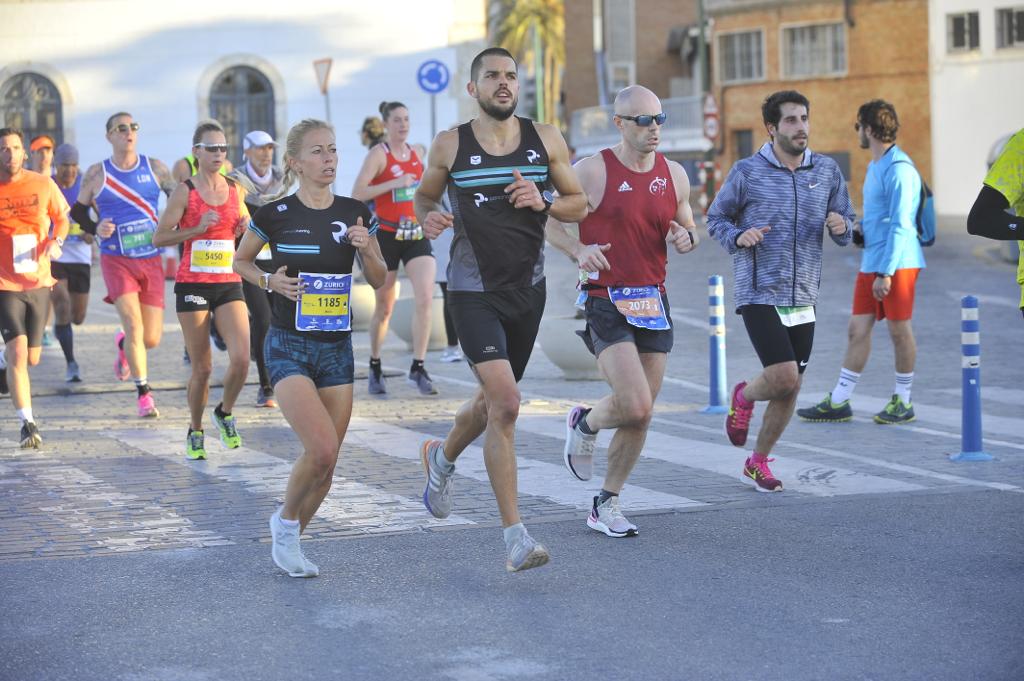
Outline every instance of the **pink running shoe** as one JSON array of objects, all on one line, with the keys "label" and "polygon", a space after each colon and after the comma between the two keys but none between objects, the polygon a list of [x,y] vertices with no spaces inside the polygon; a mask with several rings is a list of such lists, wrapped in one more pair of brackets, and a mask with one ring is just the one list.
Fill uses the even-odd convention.
[{"label": "pink running shoe", "polygon": [[114,375],[117,380],[124,381],[130,377],[130,369],[122,346],[122,342],[125,337],[124,331],[119,331],[115,337],[115,347],[117,354],[114,364]]},{"label": "pink running shoe", "polygon": [[744,466],[743,475],[747,482],[753,485],[758,492],[779,492],[783,491],[783,487],[782,482],[773,475],[768,465],[769,462],[774,461],[774,458],[766,458],[761,461],[755,461],[753,456],[747,458]]},{"label": "pink running shoe", "polygon": [[138,411],[139,417],[146,418],[155,418],[159,416],[152,393],[147,393],[138,398]]},{"label": "pink running shoe", "polygon": [[730,409],[726,417],[725,426],[726,433],[730,441],[734,446],[743,447],[747,440],[750,419],[753,412],[754,406],[752,402],[745,406],[741,406],[741,393],[747,382],[740,382],[733,389]]}]

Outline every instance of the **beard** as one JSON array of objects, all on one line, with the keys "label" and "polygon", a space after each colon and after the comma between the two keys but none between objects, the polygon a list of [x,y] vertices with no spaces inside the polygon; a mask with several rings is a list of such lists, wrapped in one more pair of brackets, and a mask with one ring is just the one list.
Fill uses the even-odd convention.
[{"label": "beard", "polygon": [[507,107],[503,107],[495,102],[481,99],[478,101],[480,108],[484,113],[498,121],[504,121],[511,117],[515,111],[518,103],[518,98],[516,95]]},{"label": "beard", "polygon": [[776,137],[781,148],[789,155],[796,156],[803,154],[807,146],[808,142],[806,138],[798,140],[792,138],[777,134]]}]

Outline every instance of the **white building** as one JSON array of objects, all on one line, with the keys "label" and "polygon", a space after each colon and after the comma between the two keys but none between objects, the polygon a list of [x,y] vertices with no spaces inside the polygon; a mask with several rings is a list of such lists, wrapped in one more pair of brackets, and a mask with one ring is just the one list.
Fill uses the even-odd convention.
[{"label": "white building", "polygon": [[376,113],[380,100],[402,100],[410,109],[413,129],[409,140],[429,145],[431,134],[431,98],[417,85],[417,67],[427,59],[441,60],[452,72],[448,88],[436,98],[436,124],[439,130],[472,116],[473,103],[465,93],[470,59],[485,46],[486,16],[484,0],[392,0],[379,4],[350,0],[305,0],[289,2],[176,0],[172,2],[148,0],[0,0],[0,123],[24,128],[27,138],[43,132],[79,147],[83,167],[110,155],[104,135],[106,119],[115,111],[129,111],[140,124],[139,150],[170,164],[190,151],[192,130],[199,119],[215,116],[227,129],[232,162],[241,157],[240,138],[251,129],[265,129],[282,143],[290,125],[305,117],[325,117],[325,98],[320,92],[312,62],[323,57],[334,59],[329,81],[330,110],[341,156],[336,190],[347,194],[365,154],[357,134],[365,117]]},{"label": "white building", "polygon": [[929,5],[933,174],[936,208],[939,214],[966,216],[980,188],[987,168],[986,159],[991,148],[1000,138],[1024,126],[1024,0],[933,0]]}]

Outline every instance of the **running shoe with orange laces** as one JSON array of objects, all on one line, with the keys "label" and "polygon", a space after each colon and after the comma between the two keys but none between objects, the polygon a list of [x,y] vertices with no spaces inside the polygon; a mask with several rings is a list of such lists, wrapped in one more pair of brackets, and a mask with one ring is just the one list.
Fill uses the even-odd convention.
[{"label": "running shoe with orange laces", "polygon": [[747,440],[750,419],[753,413],[754,403],[746,401],[742,396],[742,390],[746,387],[746,382],[740,382],[734,388],[732,392],[731,405],[725,421],[725,430],[730,441],[734,446],[743,447]]},{"label": "running shoe with orange laces", "polygon": [[775,459],[765,457],[759,460],[755,460],[755,455],[750,455],[744,464],[743,475],[745,481],[753,485],[758,492],[778,492],[783,491],[783,487],[782,482],[775,477],[767,464]]}]

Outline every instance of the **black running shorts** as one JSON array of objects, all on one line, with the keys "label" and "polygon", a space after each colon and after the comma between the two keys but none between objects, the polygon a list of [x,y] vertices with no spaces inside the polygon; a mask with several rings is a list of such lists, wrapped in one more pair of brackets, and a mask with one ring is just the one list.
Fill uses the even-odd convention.
[{"label": "black running shorts", "polygon": [[53,277],[59,280],[66,280],[68,283],[68,290],[72,293],[89,293],[90,289],[91,266],[83,263],[61,263],[55,261],[51,263],[51,273]]},{"label": "black running shorts", "polygon": [[193,283],[177,282],[173,288],[176,295],[176,312],[192,312],[208,310],[214,310],[221,305],[236,301],[244,301],[242,287],[240,282],[219,283]]},{"label": "black running shorts", "polygon": [[745,305],[739,309],[752,344],[761,361],[763,367],[786,362],[797,362],[799,374],[804,373],[812,350],[815,324],[814,322],[788,327],[783,324],[775,307],[770,305]]},{"label": "black running shorts", "polygon": [[659,331],[632,326],[609,299],[595,296],[588,296],[585,305],[586,328],[578,332],[590,352],[598,357],[606,347],[623,342],[630,342],[636,346],[638,353],[670,353],[674,342],[674,331],[671,327],[670,309],[666,294],[662,294],[662,304],[670,325],[669,329]]},{"label": "black running shorts", "polygon": [[534,286],[527,288],[482,292],[454,291],[449,290],[449,307],[464,354],[472,364],[501,359],[509,362],[517,382],[522,378],[534,346],[546,300],[546,281],[542,280]]},{"label": "black running shorts", "polygon": [[0,334],[6,344],[21,335],[27,336],[27,346],[31,348],[41,347],[43,334],[46,326],[51,289],[44,287],[23,291],[0,291]]},{"label": "black running shorts", "polygon": [[381,252],[387,266],[388,271],[397,271],[400,263],[406,264],[416,257],[433,255],[430,239],[423,238],[416,240],[395,240],[396,234],[379,229],[376,234]]}]

